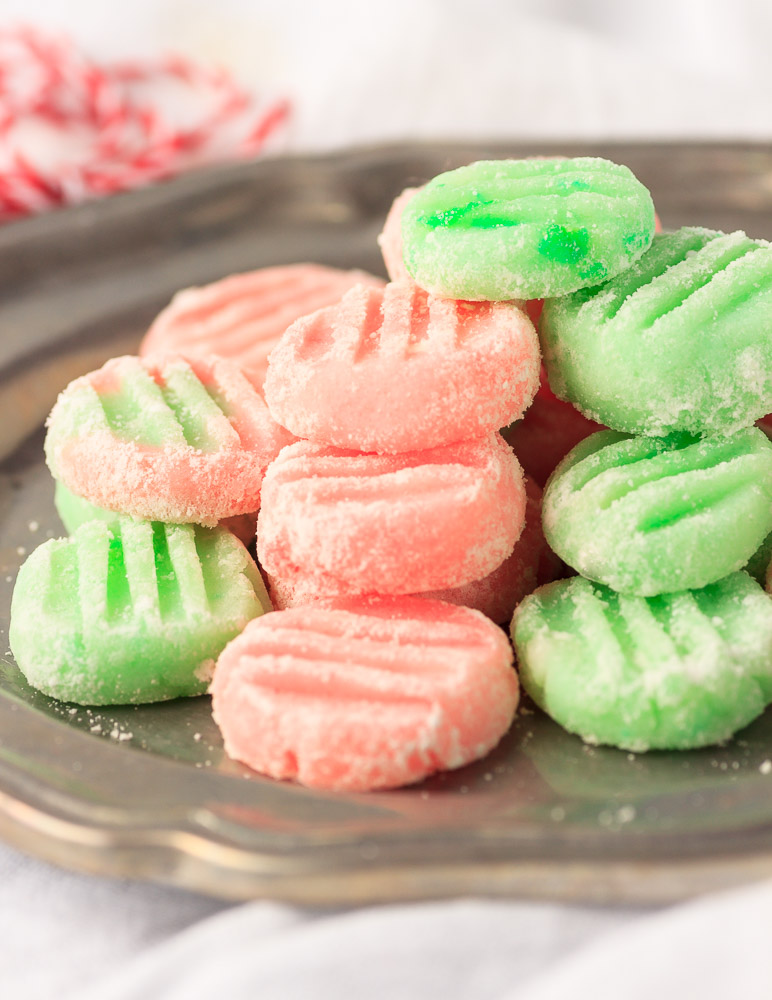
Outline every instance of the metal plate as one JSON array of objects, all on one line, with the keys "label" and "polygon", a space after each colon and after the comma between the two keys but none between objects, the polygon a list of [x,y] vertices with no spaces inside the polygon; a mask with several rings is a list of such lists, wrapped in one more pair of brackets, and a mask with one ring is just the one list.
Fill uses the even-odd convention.
[{"label": "metal plate", "polygon": [[[0,670],[0,835],[36,855],[76,868],[153,879],[232,898],[263,897],[326,904],[445,896],[464,893],[584,900],[670,900],[772,874],[772,779],[763,763],[772,757],[772,715],[770,711],[725,748],[678,754],[631,755],[611,749],[590,749],[536,712],[523,713],[496,752],[480,763],[402,791],[359,795],[324,794],[262,779],[224,757],[206,698],[149,706],[91,711],[54,702],[30,689],[8,655]],[[134,346],[153,316],[177,288],[253,267],[302,259],[382,271],[374,239],[391,200],[402,188],[477,157],[559,152],[604,155],[628,164],[650,188],[666,227],[690,223],[772,236],[772,151],[759,147],[643,145],[547,148],[506,146],[421,146],[379,148],[321,158],[287,158],[188,176],[164,186],[0,229],[0,604],[5,633],[14,574],[27,549],[61,531],[52,506],[53,488],[42,461],[42,421],[57,392],[69,379]]]}]

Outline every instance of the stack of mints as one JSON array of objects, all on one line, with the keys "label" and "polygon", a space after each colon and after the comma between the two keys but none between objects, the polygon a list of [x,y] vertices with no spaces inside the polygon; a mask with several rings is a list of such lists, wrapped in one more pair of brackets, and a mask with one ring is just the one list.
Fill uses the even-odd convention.
[{"label": "stack of mints", "polygon": [[94,705],[148,702],[205,693],[211,680],[216,660],[225,644],[241,632],[248,621],[271,607],[256,565],[238,535],[248,539],[250,515],[259,505],[260,485],[267,465],[293,438],[273,421],[259,393],[237,367],[223,360],[121,357],[70,384],[60,396],[49,419],[45,456],[56,481],[57,510],[71,537],[50,540],[35,550],[19,571],[13,597],[10,642],[18,663],[32,685],[62,700]]},{"label": "stack of mints", "polygon": [[[46,452],[58,486],[58,506],[73,539],[46,543],[21,570],[14,599],[12,645],[27,678],[53,695],[86,703],[154,700],[201,691],[219,653],[211,690],[227,752],[266,774],[325,788],[360,789],[400,785],[481,757],[500,739],[513,718],[519,692],[509,644],[497,625],[511,619],[522,680],[533,698],[566,727],[588,739],[634,749],[697,746],[727,738],[772,701],[772,600],[741,568],[749,561],[762,578],[770,558],[772,447],[752,423],[772,410],[772,349],[763,324],[769,301],[770,252],[766,244],[697,229],[656,236],[652,198],[628,169],[600,159],[481,162],[449,173],[397,198],[380,240],[391,283],[315,265],[269,268],[180,293],[152,326],[139,359],[119,359],[65,389],[51,417]],[[255,566],[229,531],[252,535],[258,506],[257,551],[276,608],[271,614]],[[558,572],[541,530],[540,488],[551,474],[544,499],[544,529],[553,551],[583,575],[533,590]],[[191,532],[199,570],[192,585],[168,538]],[[235,574],[226,556],[205,559],[198,539],[215,534],[242,560]],[[202,652],[193,624],[217,617],[217,639]],[[163,657],[173,653],[189,687],[169,685]],[[239,607],[230,584],[248,580],[251,605]],[[542,369],[534,327],[544,299],[540,336],[553,393]],[[140,560],[133,539],[141,529],[151,541]]]},{"label": "stack of mints", "polygon": [[[253,541],[265,468],[294,437],[272,419],[261,394],[267,354],[289,322],[308,311],[337,300],[347,288],[362,281],[381,282],[362,273],[304,265],[267,269],[180,293],[156,320],[143,343],[143,358],[119,357],[67,386],[47,421],[46,458],[56,482],[55,504],[70,538],[50,540],[35,550],[19,571],[13,599],[9,640],[19,665],[32,684],[52,697],[87,705],[144,703],[206,693],[221,649],[253,618],[271,609],[264,582],[246,546]],[[220,346],[218,359],[212,353],[213,335]]]},{"label": "stack of mints", "polygon": [[[628,170],[600,161],[480,163],[439,176],[421,190],[405,192],[392,211],[402,216],[401,240],[383,238],[384,251],[434,294],[477,299],[545,298],[538,327],[548,375],[531,412],[507,434],[528,469],[543,483],[566,443],[580,442],[550,475],[544,499],[544,531],[552,550],[582,575],[544,587],[522,602],[511,624],[522,682],[536,702],[567,728],[589,741],[636,750],[696,747],[723,741],[758,715],[772,699],[772,601],[742,567],[747,565],[761,583],[769,569],[772,523],[772,445],[754,425],[772,406],[772,251],[766,242],[694,228],[652,237],[653,208]],[[560,399],[577,408],[570,417]]]},{"label": "stack of mints", "polygon": [[611,744],[631,750],[698,747],[723,741],[760,714],[772,699],[772,600],[743,568],[747,563],[763,582],[769,564],[772,523],[772,444],[754,422],[769,412],[772,383],[772,247],[738,232],[729,235],[697,227],[656,235],[651,246],[633,266],[608,282],[546,302],[539,326],[549,382],[556,393],[608,428],[579,443],[551,475],[544,497],[544,529],[552,549],[582,575],[542,589],[520,604],[512,628],[523,682],[534,699],[560,723],[589,742]]},{"label": "stack of mints", "polygon": [[[522,593],[523,564],[533,571],[544,546],[533,509],[534,530],[520,543],[526,518],[526,489],[519,461],[497,430],[523,415],[539,384],[540,353],[534,326],[518,304],[460,301],[432,296],[407,278],[379,288],[355,287],[335,305],[294,322],[271,353],[265,384],[266,401],[275,419],[303,440],[285,449],[266,473],[257,528],[257,553],[279,612],[253,626],[223,655],[213,684],[214,710],[229,752],[263,772],[318,785],[353,788],[404,784],[440,768],[457,767],[486,753],[510,726],[517,702],[517,681],[501,631],[480,612],[507,621]],[[532,502],[538,512],[538,488],[531,486]]]},{"label": "stack of mints", "polygon": [[[405,784],[440,768],[458,767],[485,754],[509,728],[517,706],[518,684],[506,635],[484,614],[461,605],[475,601],[500,622],[508,620],[517,601],[537,584],[542,566],[555,566],[540,528],[540,490],[525,483],[519,463],[496,429],[520,416],[537,388],[540,356],[534,326],[517,306],[434,302],[411,282],[390,286],[357,272],[339,280],[330,270],[306,264],[238,276],[178,295],[145,337],[140,358],[118,358],[66,387],[51,414],[45,453],[57,481],[57,509],[74,537],[49,543],[33,555],[20,572],[14,599],[12,641],[19,662],[31,682],[52,695],[89,704],[150,701],[204,691],[217,658],[214,707],[230,754],[275,777],[293,777],[321,787],[368,788]],[[281,379],[281,345],[275,349],[266,389],[283,426],[267,411],[261,392],[269,350],[292,315],[320,304],[320,281],[335,303],[291,324],[280,344],[301,345],[287,363],[291,369],[306,363],[310,336],[329,336],[331,351],[315,350],[322,390],[317,418],[336,421],[338,409],[329,405],[341,372],[351,388],[358,417],[353,432],[363,452],[304,441],[288,447],[308,389],[290,400],[286,414],[274,397],[299,381],[292,370]],[[214,526],[186,529],[201,550],[205,536],[217,532],[239,553],[253,606],[239,616],[235,592],[226,585],[236,569],[222,558],[175,560],[170,540],[184,530],[175,521]],[[256,568],[229,530],[250,538],[250,514],[261,505],[259,550],[280,606],[313,601],[313,607],[267,614]],[[62,616],[51,606],[50,593],[62,581],[73,596]],[[51,552],[62,550],[73,564],[66,578],[51,565]],[[219,630],[202,652],[198,635],[212,617]],[[392,404],[366,412],[366,401],[386,392]],[[410,410],[396,405],[400,380],[408,387]],[[132,544],[140,532],[150,541],[140,560]],[[408,596],[442,587],[444,601]],[[214,337],[229,361],[210,355]],[[67,648],[50,641],[52,633],[68,635]],[[443,407],[456,398],[455,416],[447,419]],[[42,608],[47,628],[33,626]]]}]

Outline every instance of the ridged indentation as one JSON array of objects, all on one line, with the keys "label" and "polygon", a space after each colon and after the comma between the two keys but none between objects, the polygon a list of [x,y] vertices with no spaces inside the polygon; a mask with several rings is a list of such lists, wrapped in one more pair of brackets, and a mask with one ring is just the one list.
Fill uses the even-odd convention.
[{"label": "ridged indentation", "polygon": [[297,355],[299,359],[309,362],[325,357],[333,347],[333,332],[325,312],[321,311],[299,321],[299,327],[302,332],[297,344]]},{"label": "ridged indentation", "polygon": [[710,659],[706,658],[702,664],[708,670],[722,655],[726,655],[725,643],[714,627],[710,618],[704,614],[691,592],[683,591],[649,598],[648,603],[653,615],[682,658],[690,658],[707,648],[710,648]]},{"label": "ridged indentation", "polygon": [[137,617],[146,622],[178,622],[186,618],[194,628],[218,610],[230,614],[229,601],[243,595],[239,583],[247,556],[228,531],[197,526],[133,520],[122,516],[110,528],[101,521],[84,523],[55,558],[72,562],[76,575],[80,618],[85,628],[96,630],[112,622]]},{"label": "ridged indentation", "polygon": [[714,320],[722,313],[772,284],[772,269],[769,260],[767,245],[751,239],[741,232],[727,234],[699,228],[687,227],[676,232],[656,235],[649,249],[627,270],[603,285],[578,292],[567,301],[589,311],[596,321],[616,321],[619,325],[628,326],[642,333],[680,309],[688,309],[691,323],[697,328],[704,322]]},{"label": "ridged indentation", "polygon": [[763,248],[743,234],[719,235],[650,280],[648,284],[637,289],[621,306],[617,314],[622,322],[629,312],[634,312],[634,321],[638,329],[645,330],[674,310],[687,305],[690,299],[720,280],[731,268],[733,278],[742,264],[731,266]]},{"label": "ridged indentation", "polygon": [[333,449],[324,449],[311,446],[304,446],[300,448],[296,447],[293,453],[282,457],[271,469],[272,475],[279,479],[283,485],[310,479],[316,480],[335,479],[362,479],[373,478],[397,472],[413,466],[412,456],[389,456],[337,451]]},{"label": "ridged indentation", "polygon": [[[641,675],[644,670],[654,671],[655,675],[673,669],[680,658],[693,656],[695,652],[709,644],[714,646],[717,660],[728,651],[724,637],[718,633],[713,623],[714,616],[724,606],[723,595],[718,594],[695,599],[701,592],[686,591],[649,597],[620,594],[602,585],[575,578],[562,585],[564,594],[570,598],[568,605],[561,601],[542,610],[550,628],[567,633],[574,632],[583,638],[589,656],[597,647],[599,625],[612,638],[622,658],[617,665],[618,669],[631,670]],[[728,578],[734,588],[740,574]]]},{"label": "ridged indentation", "polygon": [[408,493],[413,498],[444,494],[464,484],[471,484],[479,480],[480,457],[472,452],[467,455],[460,453],[448,454],[445,449],[437,449],[435,456],[430,452],[387,455],[348,453],[329,448],[305,445],[296,447],[295,453],[285,456],[271,468],[271,478],[283,488],[298,486],[312,492],[317,502],[334,503],[347,501],[368,502],[398,501]]},{"label": "ridged indentation", "polygon": [[180,360],[175,360],[152,372],[160,386],[164,400],[180,427],[186,442],[190,447],[211,453],[222,448],[239,444],[239,437],[222,405],[222,387],[217,384],[215,373],[219,366]]},{"label": "ridged indentation", "polygon": [[158,580],[154,550],[154,531],[150,522],[124,519],[119,523],[120,539],[122,545],[124,566],[132,603],[136,614],[149,621],[159,620],[161,615]]},{"label": "ridged indentation", "polygon": [[667,493],[663,496],[651,497],[640,509],[637,530],[646,533],[668,528],[690,517],[704,517],[709,515],[713,509],[725,501],[730,501],[742,491],[755,488],[757,469],[750,467],[742,471],[731,468],[723,469],[720,477],[712,481],[702,481],[685,484],[679,493]]},{"label": "ridged indentation", "polygon": [[456,683],[461,683],[475,659],[486,657],[487,644],[472,627],[459,625],[446,630],[447,644],[425,641],[421,621],[379,619],[339,610],[309,608],[305,619],[296,612],[280,612],[265,619],[240,640],[239,663],[247,673],[250,687],[264,687],[274,695],[293,695],[308,698],[364,702],[370,704],[431,704],[441,690],[452,690]]},{"label": "ridged indentation", "polygon": [[238,546],[234,546],[233,540],[226,532],[195,528],[195,543],[197,555],[200,564],[205,595],[205,605],[214,613],[229,612],[235,591],[241,581],[245,586],[251,579],[248,574],[250,566],[259,582],[259,573],[246,552]]},{"label": "ridged indentation", "polygon": [[164,381],[161,387],[164,399],[180,425],[187,444],[191,447],[200,450],[210,452],[235,441],[235,436],[229,423],[216,401],[187,365],[175,365],[168,373],[164,373]]},{"label": "ridged indentation", "polygon": [[187,445],[185,434],[174,412],[169,407],[157,382],[138,358],[125,358],[110,369],[110,386],[104,387],[104,368],[91,377],[110,429],[118,438],[156,447]]},{"label": "ridged indentation", "polygon": [[298,294],[298,280],[293,272],[284,272],[277,277],[270,273],[273,269],[251,275],[234,276],[206,287],[186,289],[173,299],[169,311],[178,323],[185,326],[187,335],[191,342],[208,338],[214,332],[227,336],[236,333],[245,324],[269,317],[290,299],[304,304],[315,285],[307,286]]},{"label": "ridged indentation", "polygon": [[495,336],[498,327],[507,326],[512,320],[503,313],[512,309],[511,305],[492,306],[488,303],[471,303],[432,297],[409,280],[389,283],[383,290],[367,286],[358,286],[346,293],[339,303],[298,322],[295,359],[303,363],[319,362],[334,353],[346,358],[354,367],[385,356],[404,358],[425,353],[442,356],[457,350],[474,337]]},{"label": "ridged indentation", "polygon": [[448,671],[435,656],[450,651],[440,647],[422,647],[401,642],[398,649],[392,644],[367,638],[331,637],[307,631],[296,632],[288,628],[278,628],[260,636],[259,641],[247,655],[276,658],[288,661],[333,666],[340,664],[343,650],[348,674],[356,677],[358,683],[388,689],[402,683],[402,679],[407,678],[419,685],[426,680],[436,680],[448,677]]},{"label": "ridged indentation", "polygon": [[196,533],[206,529],[196,528],[191,525],[165,525],[166,544],[170,562],[176,581],[180,605],[179,611],[187,617],[207,616],[210,611],[200,558],[196,544]]},{"label": "ridged indentation", "polygon": [[579,303],[589,303],[588,308],[601,311],[605,320],[613,319],[630,298],[640,290],[647,287],[659,277],[665,275],[711,242],[717,236],[716,232],[700,228],[688,227],[673,233],[655,235],[649,248],[631,267],[601,286],[578,291],[572,298]]},{"label": "ridged indentation", "polygon": [[332,304],[357,283],[379,285],[379,280],[359,271],[342,271],[311,264],[272,267],[232,276],[207,286],[187,289],[177,294],[169,305],[156,319],[142,345],[141,352],[144,356],[154,351],[208,354],[230,357],[247,367],[253,367],[257,375],[262,378],[268,354],[286,328],[299,318]]},{"label": "ridged indentation", "polygon": [[226,361],[192,358],[189,363],[191,371],[201,388],[195,390],[196,394],[205,393],[209,401],[206,405],[208,415],[204,428],[211,449],[239,447],[249,450],[257,448],[262,451],[269,447],[272,454],[276,454],[283,444],[292,441],[292,435],[277,425],[270,416],[262,396],[253,383],[239,368]]},{"label": "ridged indentation", "polygon": [[[610,446],[597,452],[588,462],[591,467],[578,485],[571,484],[579,492],[592,484],[594,501],[603,509],[651,484],[667,483],[665,488],[671,495],[676,487],[668,480],[700,473],[717,473],[728,489],[739,479],[742,483],[742,475],[737,465],[744,457],[755,452],[758,442],[742,433],[728,438],[712,438],[696,442],[688,438],[649,442],[632,439],[630,448]],[[699,501],[700,489],[710,490],[711,486],[708,476],[700,476],[695,500]],[[690,492],[684,482],[679,482],[678,488]]]},{"label": "ridged indentation", "polygon": [[333,506],[343,503],[374,504],[399,503],[408,492],[412,502],[427,501],[431,498],[438,504],[446,496],[449,503],[452,491],[465,483],[473,487],[475,478],[467,469],[465,476],[462,470],[452,477],[439,477],[436,467],[416,467],[408,470],[405,474],[387,473],[322,479],[315,477],[308,485],[313,494],[315,503]]},{"label": "ridged indentation", "polygon": [[369,356],[377,352],[380,346],[383,317],[383,299],[378,290],[357,288],[345,295],[338,306],[331,308],[333,336],[336,346],[350,356],[355,364],[363,361]]},{"label": "ridged indentation", "polygon": [[357,641],[365,640],[370,644],[382,644],[393,651],[394,646],[432,648],[452,652],[468,651],[479,647],[479,634],[466,623],[444,620],[428,615],[421,617],[416,611],[411,619],[395,618],[388,615],[380,618],[375,612],[355,617],[347,613],[326,610],[318,611],[312,607],[306,607],[300,612],[286,613],[282,620],[284,625],[274,627],[290,627],[297,636],[308,633],[316,637],[322,636],[332,640],[344,638]]},{"label": "ridged indentation", "polygon": [[108,621],[108,595],[110,587],[109,575],[110,533],[103,525],[87,525],[75,537],[79,605],[83,632],[88,635],[103,626]]},{"label": "ridged indentation", "polygon": [[393,283],[386,286],[383,297],[381,330],[377,341],[382,352],[397,356],[404,357],[412,350],[419,351],[425,347],[430,335],[431,326],[428,299],[425,293],[412,284]]},{"label": "ridged indentation", "polygon": [[[582,450],[582,457],[576,459],[565,474],[572,493],[579,493],[601,476],[615,470],[622,476],[622,469],[626,473],[628,467],[647,462],[659,455],[666,446],[665,439],[649,438],[640,438],[632,439],[620,432],[612,431],[599,431],[587,438],[577,446],[572,455],[577,456]],[[556,477],[555,482],[561,482],[560,478]]]},{"label": "ridged indentation", "polygon": [[359,665],[346,664],[345,673],[338,674],[335,679],[334,694],[330,690],[327,674],[321,671],[319,661],[294,657],[281,660],[281,669],[272,669],[277,663],[261,656],[257,659],[246,658],[244,665],[250,672],[250,681],[256,688],[263,687],[270,690],[271,698],[285,698],[290,701],[296,699],[353,703],[372,707],[376,712],[379,707],[420,708],[422,716],[432,708],[429,698],[421,693],[413,693],[401,690],[396,686],[377,685],[367,676]]},{"label": "ridged indentation", "polygon": [[581,209],[586,209],[589,217],[593,199],[626,199],[639,193],[640,185],[625,168],[596,161],[486,161],[442,175],[416,195],[413,206],[418,222],[426,228],[482,229],[508,227],[534,222],[542,224],[551,206],[560,214],[561,203],[573,198],[577,211],[576,226],[581,226]]},{"label": "ridged indentation", "polygon": [[109,427],[117,437],[143,445],[159,447],[188,447],[209,452],[238,443],[238,435],[220,404],[219,388],[215,382],[212,392],[188,361],[175,359],[158,367],[153,363],[146,364],[135,358],[123,358],[115,365],[110,378],[105,378],[103,369],[91,376]]},{"label": "ridged indentation", "polygon": [[40,575],[42,586],[42,602],[41,611],[55,618],[71,618],[73,614],[80,614],[76,609],[79,605],[78,570],[76,552],[68,539],[55,539],[39,550],[41,561]]},{"label": "ridged indentation", "polygon": [[592,593],[606,621],[611,634],[625,657],[629,665],[634,667],[637,665],[638,645],[633,631],[634,627],[630,621],[627,611],[627,603],[622,596],[613,591],[608,591],[605,595],[605,601],[599,597],[597,592]]}]

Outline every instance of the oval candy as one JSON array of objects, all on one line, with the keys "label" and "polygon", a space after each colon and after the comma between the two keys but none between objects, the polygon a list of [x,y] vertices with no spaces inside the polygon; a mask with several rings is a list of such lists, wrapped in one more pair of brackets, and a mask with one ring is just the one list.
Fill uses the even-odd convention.
[{"label": "oval candy", "polygon": [[683,435],[660,438],[629,437],[615,431],[601,431],[583,440],[558,467],[547,485],[543,501],[544,534],[555,553],[584,576],[620,591],[646,595],[703,587],[744,566],[772,528],[772,445],[760,430],[751,427],[730,436],[696,439]]},{"label": "oval candy", "polygon": [[549,381],[556,394],[577,406],[585,415],[615,429],[650,436],[661,436],[678,431],[696,434],[725,434],[749,425],[772,410],[772,339],[769,332],[769,317],[772,310],[772,245],[737,232],[729,235],[696,227],[656,236],[651,247],[628,271],[597,287],[546,303],[540,322],[540,334]]},{"label": "oval candy", "polygon": [[47,463],[53,475],[73,493],[97,506],[151,520],[212,525],[224,518],[251,513],[259,508],[261,483],[266,467],[293,436],[273,420],[261,395],[237,366],[220,359],[161,357],[141,359],[129,356],[109,360],[101,369],[76,379],[61,393],[49,417],[45,446]]},{"label": "oval candy", "polygon": [[723,742],[759,715],[772,698],[772,600],[745,572],[737,572],[705,588],[645,598],[621,594],[579,576],[547,585],[525,599],[516,612],[511,627],[522,685],[536,703],[563,727],[593,744],[606,744],[639,753],[651,749],[689,749]]},{"label": "oval candy", "polygon": [[393,456],[355,453],[301,441],[283,451],[266,473],[257,530],[259,560],[266,572],[293,587],[304,580],[316,593],[349,594],[408,594],[460,585],[490,573],[511,553],[524,524],[525,493],[521,468],[506,443],[497,434],[456,445]]},{"label": "oval candy", "polygon": [[537,299],[566,294],[604,281],[629,267],[650,245],[655,226],[654,207],[649,192],[626,167],[596,157],[481,161],[439,175],[427,183],[405,206],[402,218],[403,255],[407,270],[421,287],[438,296],[475,300]]},{"label": "oval candy", "polygon": [[38,547],[21,566],[14,589],[9,637],[14,655],[28,682],[49,696],[86,705],[139,704],[205,693],[219,652],[252,619],[271,609],[258,569],[241,543],[227,529],[155,523],[124,518],[110,527],[99,519],[81,525],[70,539],[53,539]]},{"label": "oval candy", "polygon": [[360,286],[349,291],[339,303],[293,323],[272,353],[265,385],[266,400],[275,419],[298,436],[336,447],[383,453],[397,453],[435,447],[469,439],[497,430],[522,414],[538,388],[540,365],[538,339],[527,315],[514,303],[473,303],[431,298],[411,281],[401,281],[379,289]]},{"label": "oval candy", "polygon": [[223,733],[227,754],[276,779],[293,779],[310,787],[350,791],[395,787],[415,782],[439,770],[458,768],[485,755],[509,729],[518,701],[518,679],[511,665],[512,654],[503,632],[479,613],[439,602],[410,598],[377,597],[356,599],[277,612],[262,617],[225,648],[218,661],[212,686],[214,716]]}]

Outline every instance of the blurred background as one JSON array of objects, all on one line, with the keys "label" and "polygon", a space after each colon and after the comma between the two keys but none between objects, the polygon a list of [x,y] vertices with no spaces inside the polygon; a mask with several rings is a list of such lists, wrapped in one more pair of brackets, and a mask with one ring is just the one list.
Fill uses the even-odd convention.
[{"label": "blurred background", "polygon": [[[772,136],[772,75],[768,71],[772,24],[771,0],[633,0],[392,0],[378,6],[357,0],[136,0],[122,5],[88,0],[0,0],[0,222],[145,184],[199,164],[248,158],[271,152],[318,151],[379,142],[455,139],[475,140],[738,139],[768,141]],[[161,62],[171,53],[179,62]]]},{"label": "blurred background", "polygon": [[772,130],[772,75],[768,72],[772,25],[771,0],[501,0],[393,0],[377,5],[357,0],[136,0],[126,4],[81,0],[0,0],[0,24],[23,23],[68,34],[91,59],[150,57],[170,51],[229,68],[240,83],[258,94],[289,96],[294,110],[284,141],[293,149],[323,149],[350,143],[412,138],[485,137],[738,137],[768,139]]}]

